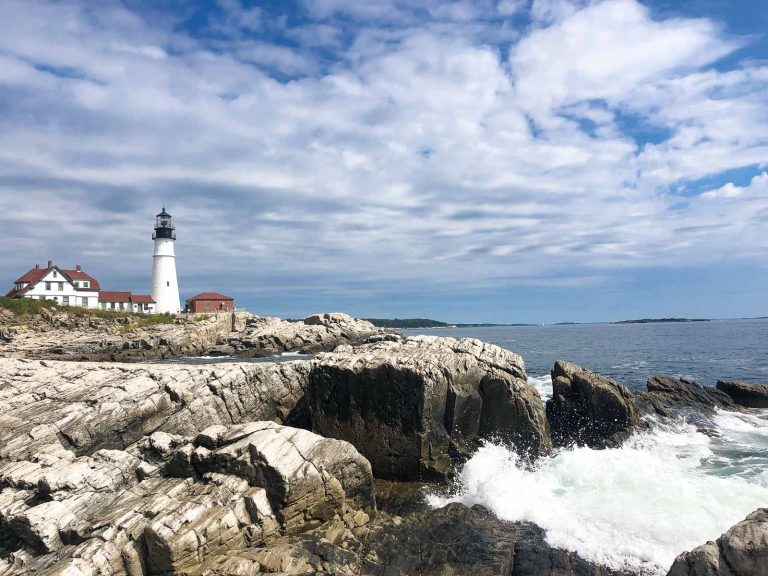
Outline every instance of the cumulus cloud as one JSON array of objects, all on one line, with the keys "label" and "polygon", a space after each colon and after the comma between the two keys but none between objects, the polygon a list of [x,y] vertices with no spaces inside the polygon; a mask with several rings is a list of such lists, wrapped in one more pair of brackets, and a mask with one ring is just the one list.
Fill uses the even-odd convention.
[{"label": "cumulus cloud", "polygon": [[0,261],[3,277],[14,277],[35,258],[90,259],[92,268],[111,271],[115,282],[143,282],[148,270],[148,226],[163,201],[177,219],[179,267],[191,292],[221,274],[238,295],[304,286],[334,294],[360,291],[360,286],[445,292],[514,284],[575,284],[600,281],[613,270],[696,262],[706,265],[733,253],[756,260],[768,247],[755,214],[766,214],[764,174],[747,186],[720,180],[731,171],[768,163],[768,138],[760,128],[768,119],[768,67],[732,58],[745,43],[709,19],[659,18],[636,0],[428,3],[392,0],[358,3],[317,0],[305,3],[300,14],[273,14],[227,0],[208,21],[210,36],[121,5],[39,1],[7,2],[3,10],[11,24],[0,38],[0,227],[5,243],[25,246]]}]

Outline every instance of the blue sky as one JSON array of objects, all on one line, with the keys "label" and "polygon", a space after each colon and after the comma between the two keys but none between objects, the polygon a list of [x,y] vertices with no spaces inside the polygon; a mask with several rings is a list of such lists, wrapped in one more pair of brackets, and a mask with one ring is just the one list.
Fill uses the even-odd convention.
[{"label": "blue sky", "polygon": [[656,316],[738,317],[768,315],[768,3],[743,0],[462,0],[451,2],[404,0],[262,2],[129,0],[118,2],[4,0],[0,5],[5,29],[0,37],[0,242],[0,278],[8,285],[36,262],[80,263],[108,289],[149,290],[153,217],[164,203],[176,219],[178,268],[182,297],[208,289],[228,293],[253,312],[290,318],[333,309],[361,316],[424,316],[456,322],[534,322],[589,321]]}]

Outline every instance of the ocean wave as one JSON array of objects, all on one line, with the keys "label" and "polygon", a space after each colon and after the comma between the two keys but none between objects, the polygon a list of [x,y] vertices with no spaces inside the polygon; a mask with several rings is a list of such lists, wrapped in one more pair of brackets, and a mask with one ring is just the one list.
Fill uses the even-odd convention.
[{"label": "ocean wave", "polygon": [[551,376],[549,374],[542,376],[528,376],[528,382],[534,386],[539,392],[544,402],[545,402],[552,397],[552,383]]},{"label": "ocean wave", "polygon": [[[655,575],[665,574],[677,554],[714,539],[753,510],[768,503],[768,477],[758,467],[751,473],[718,473],[713,463],[720,461],[737,461],[768,447],[768,422],[758,414],[737,414],[721,412],[714,416],[721,436],[712,438],[683,421],[653,421],[651,430],[635,434],[620,449],[594,450],[584,447],[561,450],[530,468],[505,446],[488,442],[464,465],[458,478],[458,489],[451,497],[429,496],[430,504],[437,507],[452,501],[484,505],[504,520],[533,522],[546,530],[548,544],[577,552],[586,558],[616,569],[629,569]],[[729,453],[726,448],[737,437],[744,443],[739,450]],[[542,378],[528,380],[545,390],[546,384]]]}]

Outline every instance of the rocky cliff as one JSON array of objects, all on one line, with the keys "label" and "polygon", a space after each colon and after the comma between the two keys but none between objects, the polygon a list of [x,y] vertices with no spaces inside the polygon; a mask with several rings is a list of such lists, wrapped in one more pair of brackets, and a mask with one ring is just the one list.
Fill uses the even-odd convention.
[{"label": "rocky cliff", "polygon": [[143,325],[139,316],[117,316],[80,313],[65,309],[44,309],[37,315],[19,316],[0,308],[0,357],[100,361],[136,362],[185,356],[221,356],[260,357],[298,351],[310,353],[333,349],[340,344],[358,343],[370,336],[384,332],[371,324],[340,313],[315,315],[298,322],[256,316],[243,312],[229,313],[210,316],[180,316],[170,323]]}]

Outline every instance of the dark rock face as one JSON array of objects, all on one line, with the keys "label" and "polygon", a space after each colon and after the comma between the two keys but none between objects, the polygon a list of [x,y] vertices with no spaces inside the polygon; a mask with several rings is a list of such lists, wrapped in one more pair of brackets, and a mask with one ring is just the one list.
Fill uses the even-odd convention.
[{"label": "dark rock face", "polygon": [[752,384],[740,381],[728,380],[718,380],[716,388],[722,392],[726,393],[735,403],[741,406],[751,408],[768,408],[768,387],[758,384]]},{"label": "dark rock face", "polygon": [[376,477],[403,480],[443,478],[451,474],[455,463],[472,452],[481,438],[494,436],[514,444],[522,454],[536,455],[548,452],[551,447],[543,405],[536,389],[527,383],[523,362],[519,356],[495,346],[470,339],[459,340],[424,336],[407,338],[391,335],[357,347],[343,346],[331,353],[319,355],[310,376],[308,400],[313,430],[322,435],[349,441],[370,460]]},{"label": "dark rock face", "polygon": [[751,514],[743,521],[732,527],[714,542],[709,542],[689,552],[685,552],[677,557],[667,576],[768,576],[768,508],[761,508]]},{"label": "dark rock face", "polygon": [[635,396],[643,411],[651,414],[655,413],[664,416],[669,416],[683,409],[689,409],[707,414],[712,413],[716,407],[729,410],[738,410],[739,408],[728,395],[721,391],[710,387],[703,387],[692,381],[684,379],[676,379],[661,375],[657,375],[649,378],[647,382],[647,392],[636,392]]},{"label": "dark rock face", "polygon": [[280,555],[280,565],[274,559],[268,563],[286,574],[311,573],[321,567],[325,574],[365,576],[500,576],[629,576],[622,572],[613,571],[586,561],[573,553],[551,547],[544,541],[544,532],[529,523],[512,523],[499,520],[481,506],[468,507],[455,503],[439,509],[410,514],[403,517],[384,514],[362,526],[327,525],[302,538],[283,539],[270,545],[273,553]]},{"label": "dark rock face", "polygon": [[586,445],[594,448],[613,447],[618,445],[630,435],[640,423],[640,414],[636,407],[632,393],[624,386],[591,371],[569,362],[557,361],[552,371],[553,396],[547,403],[546,411],[550,426],[554,444],[560,446],[572,444]]}]

